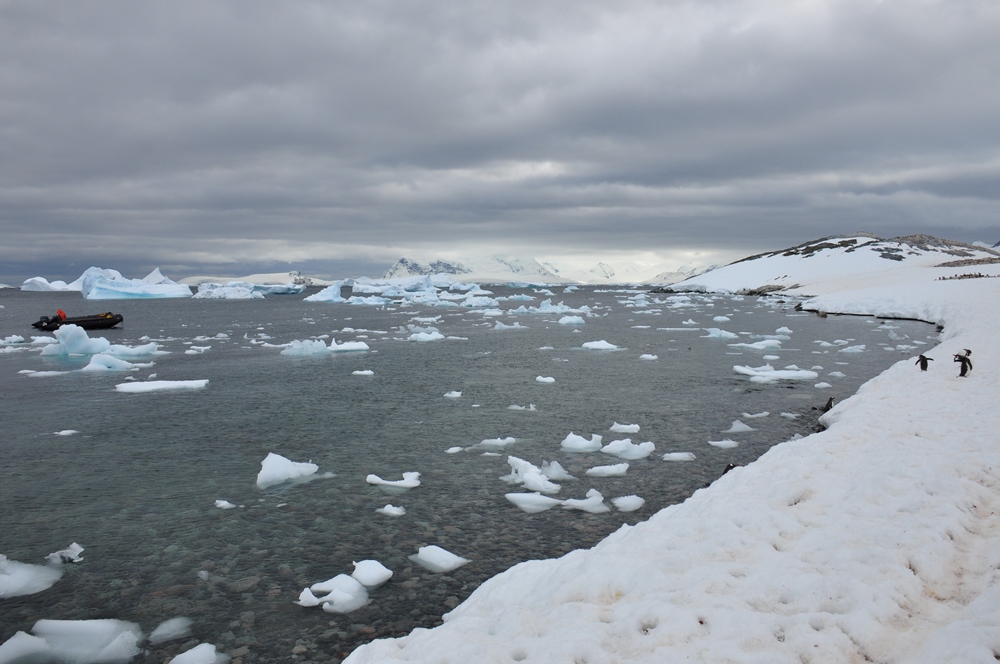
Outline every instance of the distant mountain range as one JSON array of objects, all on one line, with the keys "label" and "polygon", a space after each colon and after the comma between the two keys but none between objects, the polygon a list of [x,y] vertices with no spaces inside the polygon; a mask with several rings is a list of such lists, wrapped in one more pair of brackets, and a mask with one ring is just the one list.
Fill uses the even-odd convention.
[{"label": "distant mountain range", "polygon": [[460,280],[487,282],[519,281],[545,283],[617,284],[626,283],[643,283],[670,284],[713,269],[718,266],[681,265],[671,270],[665,264],[651,265],[623,261],[609,262],[599,262],[590,268],[580,268],[557,264],[551,261],[541,262],[533,258],[491,256],[455,261],[435,260],[425,264],[408,258],[401,258],[384,273],[383,278],[395,278],[424,275],[443,274],[451,275]]}]

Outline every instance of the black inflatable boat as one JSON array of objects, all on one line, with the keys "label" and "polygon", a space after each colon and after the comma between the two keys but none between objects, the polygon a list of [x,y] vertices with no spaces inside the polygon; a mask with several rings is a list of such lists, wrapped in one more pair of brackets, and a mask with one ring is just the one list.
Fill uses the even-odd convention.
[{"label": "black inflatable boat", "polygon": [[64,325],[73,324],[87,330],[108,329],[123,323],[123,315],[110,312],[105,313],[74,317],[63,317],[58,314],[52,317],[43,316],[37,321],[32,323],[32,327],[45,331],[53,331]]}]

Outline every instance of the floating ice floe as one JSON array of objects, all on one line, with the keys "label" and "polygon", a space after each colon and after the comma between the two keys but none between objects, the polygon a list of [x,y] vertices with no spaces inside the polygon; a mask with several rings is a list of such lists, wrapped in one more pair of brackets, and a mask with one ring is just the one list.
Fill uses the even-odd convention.
[{"label": "floating ice floe", "polygon": [[536,493],[509,493],[505,494],[505,498],[522,510],[528,513],[538,513],[549,509],[557,505],[563,504],[561,500],[540,494],[542,493],[534,492]]},{"label": "floating ice floe", "polygon": [[814,388],[819,389],[827,389],[832,387],[831,383],[825,382],[815,383]]},{"label": "floating ice floe", "polygon": [[509,437],[499,438],[485,439],[476,445],[472,446],[474,448],[501,449],[516,442],[516,438],[508,436]]},{"label": "floating ice floe", "polygon": [[695,460],[696,457],[694,453],[688,452],[672,452],[670,453],[666,453],[661,457],[665,461],[690,461]]},{"label": "floating ice floe", "polygon": [[139,382],[121,383],[115,385],[115,389],[120,392],[131,393],[141,393],[163,391],[204,389],[208,384],[210,379],[199,379],[195,380],[166,381],[160,380]]},{"label": "floating ice floe", "polygon": [[184,617],[176,617],[162,622],[153,631],[148,638],[149,642],[155,645],[177,639],[188,637],[191,633],[191,629],[193,622],[190,618]]},{"label": "floating ice floe", "polygon": [[638,358],[641,360],[657,360],[658,356],[654,354],[643,354]]},{"label": "floating ice floe", "polygon": [[866,346],[864,343],[859,345],[850,346],[843,348],[839,349],[838,352],[843,353],[859,353],[864,352]]},{"label": "floating ice floe", "polygon": [[586,471],[587,476],[602,477],[617,477],[625,475],[629,467],[629,463],[622,463],[618,464],[592,467]]},{"label": "floating ice floe", "polygon": [[718,316],[713,317],[713,322],[718,322],[720,323],[725,322],[730,322],[731,319],[728,316],[720,315]]},{"label": "floating ice floe", "polygon": [[754,414],[749,413],[745,412],[741,413],[741,416],[748,419],[754,419],[763,418],[769,416],[769,411],[762,411],[762,412]]},{"label": "floating ice floe", "polygon": [[613,455],[623,459],[634,460],[642,459],[648,457],[655,449],[654,443],[648,441],[637,444],[632,443],[631,439],[625,439],[612,441],[600,449],[602,453]]},{"label": "floating ice floe", "polygon": [[733,448],[738,447],[739,443],[730,439],[724,439],[717,441],[708,441],[708,444],[722,449],[729,449]]},{"label": "floating ice floe", "polygon": [[262,489],[288,481],[313,475],[318,471],[318,465],[310,462],[294,462],[281,455],[271,452],[261,463],[261,469],[257,477],[257,486]]},{"label": "floating ice floe", "polygon": [[459,446],[453,446],[444,451],[446,452],[444,453],[451,454],[456,454],[463,451],[466,448]]},{"label": "floating ice floe", "polygon": [[419,478],[421,473],[414,471],[402,473],[402,479],[393,481],[385,480],[374,474],[369,474],[366,478],[366,482],[376,486],[385,492],[391,494],[399,494],[421,485]]},{"label": "floating ice floe", "polygon": [[613,432],[620,433],[638,433],[640,430],[640,425],[636,424],[620,424],[615,421],[609,430]]},{"label": "floating ice floe", "polygon": [[405,515],[406,511],[404,507],[388,504],[383,507],[376,509],[376,512],[389,516],[397,517]]},{"label": "floating ice floe", "polygon": [[628,512],[635,511],[644,506],[645,500],[639,496],[633,495],[628,495],[610,499],[612,503],[618,511]]},{"label": "floating ice floe", "polygon": [[420,547],[417,554],[413,554],[409,556],[410,560],[435,573],[443,573],[453,570],[471,561],[435,545]]},{"label": "floating ice floe", "polygon": [[558,323],[561,325],[566,325],[570,326],[583,325],[585,324],[585,320],[580,316],[572,315],[574,316],[564,316],[559,319]]},{"label": "floating ice floe", "polygon": [[166,351],[158,351],[158,345],[154,342],[135,347],[112,344],[105,338],[101,337],[90,338],[84,329],[74,324],[67,324],[53,331],[55,342],[44,346],[39,354],[46,357],[55,356],[81,356],[102,354],[113,356],[117,358],[133,358],[164,354]]},{"label": "floating ice floe", "polygon": [[167,664],[225,664],[230,661],[230,656],[218,652],[214,644],[206,643],[202,643],[170,659]]},{"label": "floating ice floe", "polygon": [[319,339],[309,339],[305,340],[293,340],[281,351],[282,355],[297,357],[320,355],[325,355],[329,353],[352,352],[365,352],[370,350],[368,344],[362,341],[355,341],[338,343],[332,338],[329,346]]},{"label": "floating ice floe", "polygon": [[730,339],[738,338],[737,334],[726,331],[719,328],[704,328],[702,329],[708,333],[706,335],[702,335],[702,338],[707,338]]},{"label": "floating ice floe", "polygon": [[507,460],[512,470],[510,474],[499,478],[509,483],[516,484],[522,484],[529,490],[547,494],[556,493],[561,489],[560,485],[554,483],[544,474],[540,468],[518,457],[508,456]]},{"label": "floating ice floe", "polygon": [[456,399],[462,396],[462,391],[450,391],[442,395],[446,398]]},{"label": "floating ice floe", "polygon": [[753,367],[736,365],[732,369],[737,373],[749,376],[751,382],[760,383],[771,383],[783,380],[813,380],[819,377],[817,372],[806,370],[775,370],[769,363],[763,366],[754,368]]},{"label": "floating ice floe", "polygon": [[750,343],[739,343],[727,344],[727,346],[735,348],[743,348],[753,350],[765,350],[774,349],[776,350],[781,348],[781,341],[774,339],[767,339]]},{"label": "floating ice floe", "polygon": [[554,383],[556,378],[544,376],[538,375],[540,376],[536,376],[536,382],[541,383]]},{"label": "floating ice floe", "polygon": [[523,411],[536,411],[536,405],[532,403],[527,406],[528,407],[514,404],[508,406],[507,408],[508,410]]},{"label": "floating ice floe", "polygon": [[64,572],[60,564],[36,565],[10,560],[4,555],[0,553],[0,599],[37,593],[47,589],[60,579]]},{"label": "floating ice floe", "polygon": [[543,461],[541,465],[541,471],[548,479],[557,481],[562,480],[574,480],[575,478],[564,468],[556,461],[549,462]]},{"label": "floating ice floe", "polygon": [[591,513],[602,513],[609,512],[610,508],[603,501],[603,497],[601,493],[595,489],[590,489],[586,494],[586,499],[568,499],[561,502],[564,509],[574,509],[584,511]]},{"label": "floating ice floe", "polygon": [[[315,584],[303,590],[296,603],[302,606],[309,607],[321,604],[324,612],[341,614],[350,612],[367,605],[370,601],[366,587],[354,577],[344,574],[340,574],[324,582]],[[317,597],[314,593],[321,593],[323,597]]]},{"label": "floating ice floe", "polygon": [[352,375],[361,376],[374,376],[374,370],[356,370],[352,372]]},{"label": "floating ice floe", "polygon": [[367,588],[370,589],[380,586],[386,582],[393,576],[393,572],[387,568],[381,563],[375,560],[364,560],[360,562],[353,562],[355,569],[351,576]]},{"label": "floating ice floe", "polygon": [[219,499],[214,502],[215,507],[225,510],[233,509],[237,507],[236,505],[226,500],[222,499]]},{"label": "floating ice floe", "polygon": [[731,427],[722,433],[739,433],[753,431],[756,429],[745,424],[739,420],[732,421]]},{"label": "floating ice floe", "polygon": [[524,329],[530,329],[526,326],[522,326],[518,321],[510,325],[504,323],[500,321],[496,321],[493,329],[496,330]]},{"label": "floating ice floe", "polygon": [[125,662],[142,652],[138,645],[143,636],[141,630],[136,623],[112,619],[82,620],[54,620],[42,619],[35,623],[31,631],[42,643],[32,642],[37,658],[29,661],[88,663]]},{"label": "floating ice floe", "polygon": [[594,433],[589,440],[572,432],[571,431],[561,443],[562,449],[575,452],[595,452],[601,449],[603,436]]},{"label": "floating ice floe", "polygon": [[246,282],[233,281],[226,284],[212,283],[203,283],[198,286],[198,291],[192,299],[244,300],[257,299],[264,299],[264,294],[256,290],[254,284]]},{"label": "floating ice floe", "polygon": [[90,362],[80,371],[89,372],[128,371],[138,371],[140,367],[127,361],[118,359],[109,355],[97,354],[91,357]]},{"label": "floating ice floe", "polygon": [[619,347],[604,340],[598,340],[600,341],[585,342],[582,346],[584,349],[605,351],[612,350],[619,350]]},{"label": "floating ice floe", "polygon": [[77,430],[69,429],[59,431],[55,432],[54,431],[54,435],[61,436],[67,436],[76,434],[81,433]]}]

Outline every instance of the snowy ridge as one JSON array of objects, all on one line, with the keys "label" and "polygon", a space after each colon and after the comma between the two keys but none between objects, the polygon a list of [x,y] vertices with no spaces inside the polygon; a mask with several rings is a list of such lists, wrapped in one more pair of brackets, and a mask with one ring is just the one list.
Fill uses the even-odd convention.
[{"label": "snowy ridge", "polygon": [[689,278],[671,286],[669,290],[722,291],[779,291],[810,295],[864,287],[875,283],[904,285],[915,280],[928,281],[951,278],[974,272],[996,273],[994,262],[1000,261],[1000,253],[989,248],[944,240],[924,235],[916,235],[890,239],[881,239],[868,234],[860,233],[852,236],[825,238],[786,249],[749,257],[715,270]]},{"label": "snowy ridge", "polygon": [[[926,662],[995,662],[1000,644],[1000,447],[995,442],[1000,420],[995,331],[1000,325],[1000,280],[991,278],[937,279],[945,269],[931,266],[960,258],[944,251],[896,241],[864,246],[873,239],[857,237],[858,249],[822,248],[789,256],[781,252],[731,265],[701,277],[716,289],[734,291],[761,286],[765,275],[788,275],[819,296],[802,303],[809,310],[916,318],[944,324],[941,345],[924,352],[937,361],[927,373],[917,370],[911,357],[894,365],[824,416],[827,431],[775,446],[752,465],[733,470],[680,505],[670,506],[634,528],[625,526],[590,550],[577,550],[561,558],[520,564],[484,583],[435,630],[417,630],[401,639],[375,641],[356,650],[345,662],[585,661],[590,662]],[[951,355],[972,348],[975,370],[961,379]],[[872,278],[873,260],[896,266],[881,283]],[[904,260],[886,259],[870,249],[901,249]],[[999,274],[1000,265],[986,264],[974,269]],[[823,268],[802,268],[807,259]]]}]

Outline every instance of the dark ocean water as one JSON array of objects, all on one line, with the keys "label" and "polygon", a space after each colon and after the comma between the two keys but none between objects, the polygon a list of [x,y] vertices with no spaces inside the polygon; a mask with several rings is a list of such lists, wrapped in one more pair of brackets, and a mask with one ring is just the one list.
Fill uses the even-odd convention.
[{"label": "dark ocean water", "polygon": [[[274,296],[262,301],[146,300],[87,302],[78,295],[0,290],[0,339],[17,333],[30,340],[30,322],[61,307],[71,316],[109,310],[125,314],[124,328],[90,333],[122,345],[157,342],[171,354],[154,357],[155,366],[138,372],[30,377],[18,371],[79,369],[87,358],[49,359],[32,350],[0,352],[0,384],[3,388],[0,482],[0,553],[24,563],[42,563],[45,555],[77,541],[86,551],[53,587],[37,594],[0,600],[0,643],[40,619],[115,618],[137,622],[147,633],[163,620],[183,615],[194,619],[194,637],[152,647],[135,661],[159,662],[203,640],[246,661],[337,661],[360,643],[432,625],[488,578],[523,560],[558,556],[594,544],[623,524],[635,524],[716,479],[728,463],[748,464],[774,444],[813,431],[818,411],[830,396],[843,400],[885,367],[929,348],[937,338],[933,327],[923,323],[803,314],[779,299],[695,297],[695,306],[675,309],[651,296],[648,308],[630,306],[637,291],[587,288],[552,299],[593,310],[583,326],[559,325],[560,314],[486,318],[473,310],[416,306],[381,308],[304,302],[300,296]],[[529,516],[503,497],[518,489],[496,479],[509,473],[507,453],[530,461],[557,460],[579,479],[563,482],[560,498],[581,498],[593,487],[609,498],[637,493],[647,504],[637,512],[593,514],[557,508]],[[334,615],[292,604],[303,587],[353,570],[352,561],[377,559],[396,573],[390,582],[371,593],[371,604],[348,615]],[[569,454],[559,444],[570,433],[655,442],[654,455],[631,463],[626,477],[587,478],[586,468],[621,462],[607,454]],[[260,490],[254,485],[261,460],[270,452],[315,464],[336,477]],[[368,342],[371,352],[294,359],[252,340],[277,344],[321,335]],[[773,366],[821,367],[819,380],[756,386],[733,371],[733,364],[761,366],[767,353],[780,356]],[[159,380],[210,379],[206,390],[124,395],[113,388],[128,375],[142,381],[155,371]],[[438,545],[472,561],[448,574],[432,574],[407,560],[419,546]],[[390,497],[364,481],[369,472],[394,480],[406,471],[420,471],[421,487]],[[793,330],[779,351],[739,350],[727,345],[782,328]],[[441,317],[432,324],[451,339],[424,343],[406,341],[414,317]],[[499,456],[443,450],[509,436],[518,439]],[[582,343],[604,339],[623,349],[609,352],[583,350]],[[736,341],[703,337],[710,326],[742,334]],[[607,429],[615,422],[642,425],[639,434],[614,434]],[[663,452],[694,452],[692,462],[665,462]],[[374,510],[390,502],[408,510],[398,519]],[[737,418],[756,429],[747,433],[723,434]],[[719,449],[706,443],[728,437],[740,441],[736,449]],[[491,288],[497,296],[534,292],[530,289]],[[502,302],[502,309],[538,304],[546,295],[529,302]],[[243,506],[229,511],[214,507],[217,498]],[[839,353],[838,348],[865,343],[863,353]],[[494,331],[495,320],[528,328]],[[508,405],[531,405],[536,411],[509,411]],[[212,346],[201,354],[186,354],[191,346]],[[764,412],[770,416],[748,420],[740,414]],[[553,384],[536,383],[538,375],[555,377]],[[65,428],[81,431],[71,436],[52,435]]]}]

